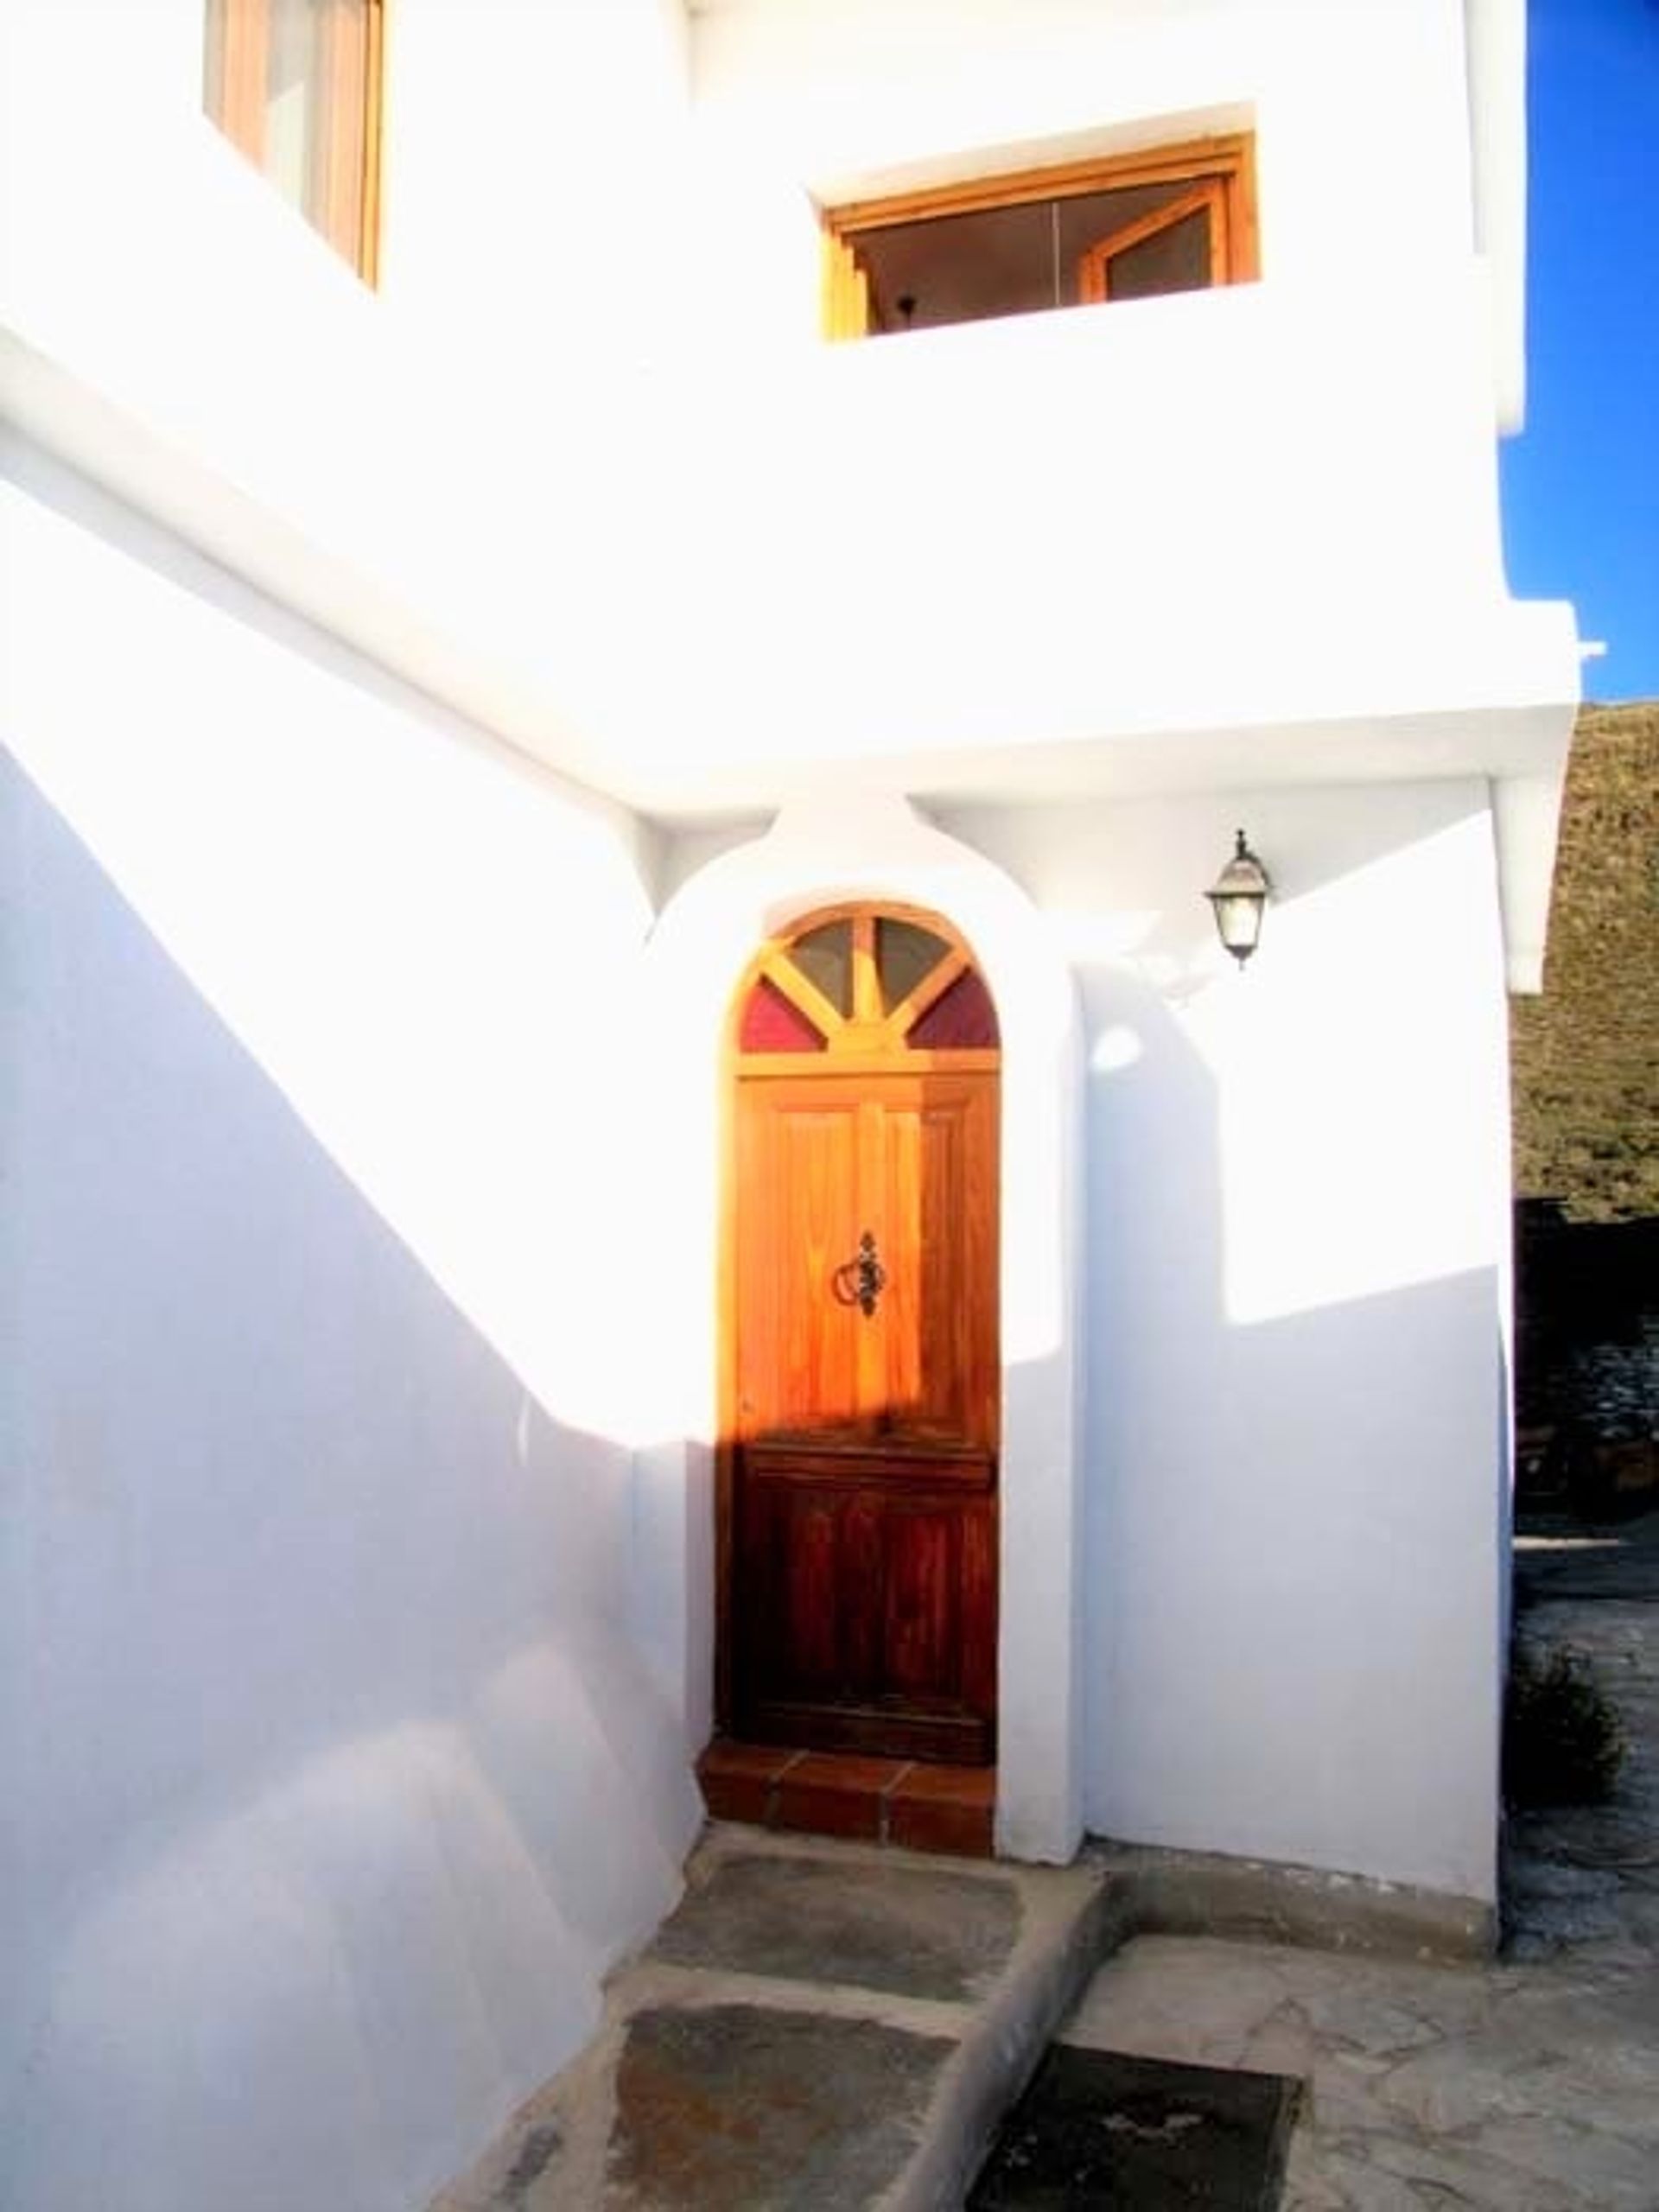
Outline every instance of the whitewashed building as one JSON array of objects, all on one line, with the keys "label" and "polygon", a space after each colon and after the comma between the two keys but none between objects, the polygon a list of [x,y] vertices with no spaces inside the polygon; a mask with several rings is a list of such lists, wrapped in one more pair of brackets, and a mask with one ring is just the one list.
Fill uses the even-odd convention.
[{"label": "whitewashed building", "polygon": [[[0,20],[0,389],[3,395],[3,1481],[0,1584],[0,2202],[22,2212],[407,2212],[591,2031],[602,1974],[670,1909],[702,1812],[694,1766],[716,1726],[869,1743],[995,1764],[998,1847],[1062,1861],[1091,1833],[1363,1876],[1491,1905],[1509,1462],[1506,990],[1536,988],[1579,652],[1571,609],[1513,601],[1502,569],[1495,453],[1522,412],[1523,27],[1515,0],[8,0]],[[1242,826],[1273,880],[1260,951],[1237,972],[1203,900]]]}]

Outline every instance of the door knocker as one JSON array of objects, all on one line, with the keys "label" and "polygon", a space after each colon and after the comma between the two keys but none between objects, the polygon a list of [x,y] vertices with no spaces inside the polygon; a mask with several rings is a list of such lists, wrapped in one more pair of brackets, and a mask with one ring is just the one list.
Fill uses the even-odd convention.
[{"label": "door knocker", "polygon": [[832,1279],[834,1294],[842,1305],[857,1305],[867,1319],[874,1316],[888,1277],[880,1263],[874,1235],[867,1230],[861,1234],[856,1257],[836,1269]]}]

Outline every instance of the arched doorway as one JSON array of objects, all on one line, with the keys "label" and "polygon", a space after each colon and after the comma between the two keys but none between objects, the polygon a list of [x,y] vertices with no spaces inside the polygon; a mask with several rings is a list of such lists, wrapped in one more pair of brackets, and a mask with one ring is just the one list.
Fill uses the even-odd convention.
[{"label": "arched doorway", "polygon": [[1000,1034],[995,1007],[969,947],[946,920],[925,908],[860,902],[804,915],[753,959],[731,1006],[718,1509],[718,1696],[723,1726],[743,1739],[963,1764],[990,1764],[996,1756],[999,1437],[1001,1378],[998,1303]]}]

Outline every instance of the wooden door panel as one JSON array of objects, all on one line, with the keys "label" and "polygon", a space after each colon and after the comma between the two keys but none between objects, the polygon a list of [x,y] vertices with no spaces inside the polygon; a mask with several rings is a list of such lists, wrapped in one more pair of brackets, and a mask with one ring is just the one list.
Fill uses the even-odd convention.
[{"label": "wooden door panel", "polygon": [[826,1451],[778,1440],[745,1452],[739,1522],[738,1590],[748,1595],[740,1619],[736,1725],[755,1738],[818,1743],[973,1763],[990,1758],[994,1749],[995,1512],[993,1464],[988,1454],[949,1453],[931,1464],[921,1451],[887,1454],[879,1442]]},{"label": "wooden door panel", "polygon": [[995,1179],[996,1122],[995,1087],[982,1079],[943,1077],[876,1086],[872,1106],[880,1122],[882,1202],[888,1273],[883,1395],[890,1426],[920,1434],[990,1444],[995,1438],[997,1406]]},{"label": "wooden door panel", "polygon": [[837,1587],[838,1516],[832,1501],[817,1493],[796,1491],[788,1499],[794,1510],[768,1516],[766,1549],[770,1556],[773,1640],[780,1682],[796,1694],[834,1695],[841,1684],[839,1622],[835,1600]]},{"label": "wooden door panel", "polygon": [[831,1294],[834,1275],[855,1250],[860,1129],[859,1102],[848,1085],[812,1084],[744,1087],[740,1092],[738,1164],[741,1191],[765,1199],[741,1206],[738,1246],[739,1431],[744,1434],[832,1427],[857,1419],[860,1402],[861,1313]]},{"label": "wooden door panel", "polygon": [[882,1681],[887,1503],[880,1495],[861,1487],[849,1493],[842,1510],[839,1575],[835,1606],[840,1633],[842,1679],[846,1697],[866,1703],[879,1696]]},{"label": "wooden door panel", "polygon": [[961,1630],[958,1584],[960,1543],[958,1515],[950,1509],[925,1510],[902,1505],[889,1513],[887,1529],[887,1586],[883,1610],[885,1680],[897,1696],[960,1698]]}]

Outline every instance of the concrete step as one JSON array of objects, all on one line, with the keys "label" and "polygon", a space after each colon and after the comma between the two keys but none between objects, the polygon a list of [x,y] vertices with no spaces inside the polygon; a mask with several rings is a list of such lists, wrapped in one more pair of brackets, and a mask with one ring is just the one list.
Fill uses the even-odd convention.
[{"label": "concrete step", "polygon": [[692,1857],[683,1902],[645,1955],[612,1980],[601,2031],[576,2062],[531,2100],[473,2172],[439,2198],[432,2212],[913,2212],[959,2206],[994,2133],[1098,1962],[1113,1931],[1115,1877],[1097,1861],[1058,1869],[988,1864],[715,1825]]}]

